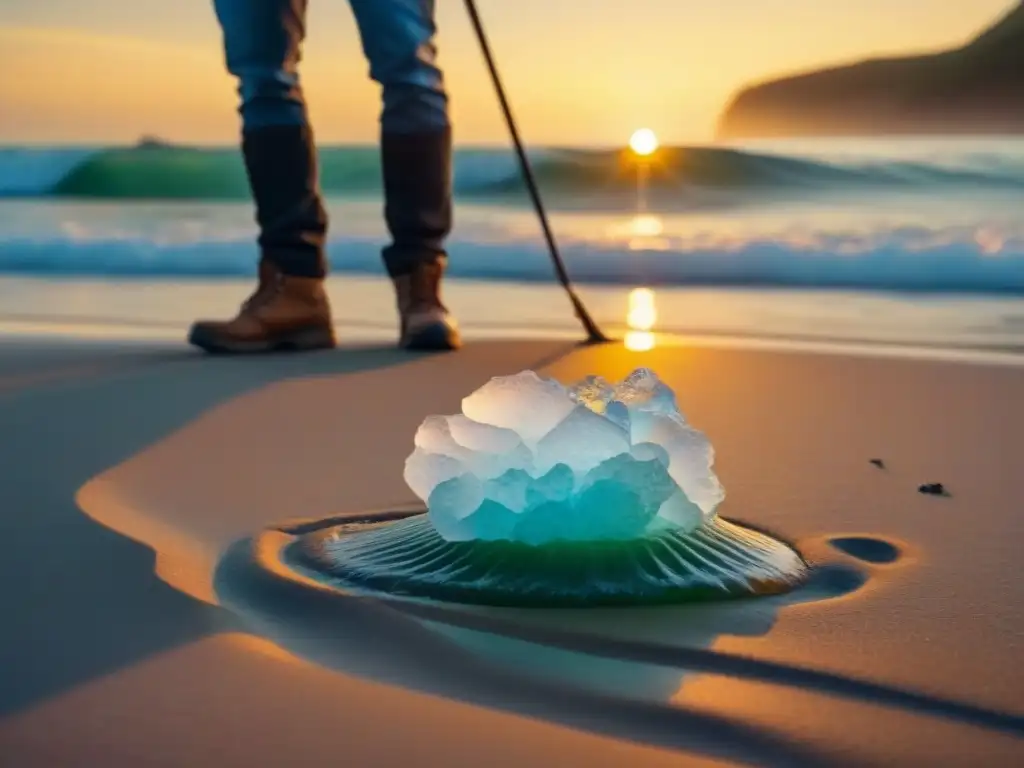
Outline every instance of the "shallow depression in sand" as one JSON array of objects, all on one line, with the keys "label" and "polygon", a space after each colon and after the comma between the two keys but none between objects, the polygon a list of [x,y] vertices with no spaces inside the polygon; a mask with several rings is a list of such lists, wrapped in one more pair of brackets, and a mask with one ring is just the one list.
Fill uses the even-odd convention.
[{"label": "shallow depression in sand", "polygon": [[894,544],[879,538],[864,536],[849,536],[829,539],[829,544],[836,549],[850,556],[872,564],[892,564],[901,558],[903,553],[901,548]]},{"label": "shallow depression in sand", "polygon": [[[223,600],[259,617],[261,625],[287,628],[287,637],[303,637],[306,624],[314,623],[320,636],[328,626],[335,653],[345,652],[345,667],[367,663],[413,667],[413,676],[426,674],[434,654],[457,653],[460,680],[479,664],[578,690],[585,690],[615,698],[671,704],[693,671],[745,676],[744,669],[731,669],[736,662],[712,649],[721,637],[765,637],[787,607],[813,604],[848,595],[866,584],[867,572],[847,563],[831,562],[808,568],[799,585],[788,591],[759,597],[657,605],[530,608],[447,602],[356,586],[311,567],[308,559],[295,557],[297,545],[340,528],[351,532],[416,518],[421,512],[387,512],[275,529],[258,536],[252,549],[241,547],[226,556],[217,572],[217,590]],[[315,657],[326,652],[322,643],[292,650]],[[401,637],[399,659],[386,650]],[[755,664],[754,676],[776,674]],[[410,656],[411,642],[420,650]],[[352,662],[365,656],[374,660]]]},{"label": "shallow depression in sand", "polygon": [[400,596],[497,607],[570,608],[677,604],[783,594],[803,584],[810,572],[796,549],[767,535],[717,517],[687,534],[673,531],[631,541],[556,541],[537,546],[511,541],[447,542],[434,530],[425,514],[412,515],[397,521],[338,524],[302,534],[285,550],[284,561],[338,588],[375,591]]}]

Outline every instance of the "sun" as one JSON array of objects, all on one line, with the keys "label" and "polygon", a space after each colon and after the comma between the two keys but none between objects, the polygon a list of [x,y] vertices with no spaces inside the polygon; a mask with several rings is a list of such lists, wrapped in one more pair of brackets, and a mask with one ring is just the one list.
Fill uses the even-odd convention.
[{"label": "sun", "polygon": [[654,153],[658,148],[659,144],[656,134],[650,129],[646,128],[642,128],[635,131],[630,138],[629,143],[630,148],[637,156],[648,156]]}]

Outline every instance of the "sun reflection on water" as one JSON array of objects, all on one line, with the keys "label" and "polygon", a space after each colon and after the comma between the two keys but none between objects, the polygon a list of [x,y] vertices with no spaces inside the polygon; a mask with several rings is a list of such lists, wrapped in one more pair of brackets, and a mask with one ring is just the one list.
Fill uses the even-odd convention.
[{"label": "sun reflection on water", "polygon": [[670,250],[673,245],[671,239],[664,236],[665,228],[664,220],[660,216],[651,214],[637,214],[624,221],[617,222],[608,227],[607,232],[608,239],[624,241],[627,248],[632,251],[663,251]]},{"label": "sun reflection on water", "polygon": [[629,329],[624,337],[624,345],[631,351],[647,351],[653,349],[656,343],[655,336],[652,332],[657,320],[654,291],[648,288],[634,288],[629,295],[626,322]]}]

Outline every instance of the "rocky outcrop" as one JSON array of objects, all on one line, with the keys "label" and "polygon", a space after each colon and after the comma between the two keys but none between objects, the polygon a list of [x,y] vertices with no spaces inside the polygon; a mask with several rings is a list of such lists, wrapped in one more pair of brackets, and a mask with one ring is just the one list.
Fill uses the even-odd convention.
[{"label": "rocky outcrop", "polygon": [[719,120],[718,138],[737,138],[811,136],[853,136],[907,134],[1024,134],[1024,1],[988,29],[963,47],[929,54],[888,59],[877,59],[796,75],[745,88],[732,101]]}]

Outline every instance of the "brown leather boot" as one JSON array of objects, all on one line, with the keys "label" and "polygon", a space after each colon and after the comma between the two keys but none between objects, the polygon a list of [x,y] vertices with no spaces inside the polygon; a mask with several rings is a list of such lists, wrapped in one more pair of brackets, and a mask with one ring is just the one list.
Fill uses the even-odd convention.
[{"label": "brown leather boot", "polygon": [[324,287],[324,279],[288,276],[276,273],[247,300],[236,317],[228,321],[200,321],[194,324],[189,335],[190,343],[210,353],[235,354],[309,350],[331,348],[336,344],[329,303]]},{"label": "brown leather boot", "polygon": [[258,271],[258,284],[254,293],[247,298],[241,307],[241,311],[245,311],[257,305],[266,299],[273,295],[278,280],[281,274],[279,269],[268,258],[264,257],[259,260]]},{"label": "brown leather boot", "polygon": [[443,259],[433,263],[420,264],[411,273],[393,277],[400,320],[400,346],[406,349],[421,351],[448,351],[458,349],[461,345],[461,339],[457,323],[441,300],[440,286],[445,264]]}]

